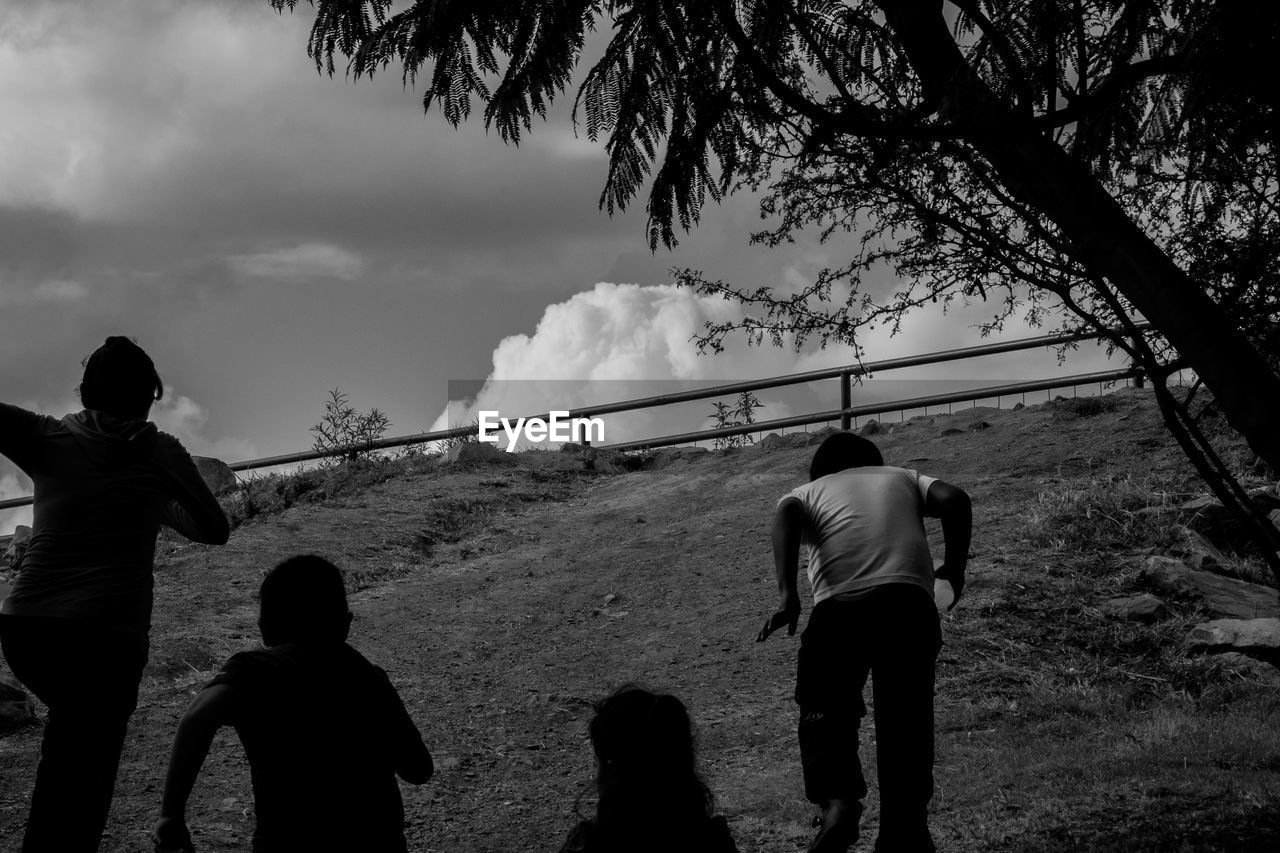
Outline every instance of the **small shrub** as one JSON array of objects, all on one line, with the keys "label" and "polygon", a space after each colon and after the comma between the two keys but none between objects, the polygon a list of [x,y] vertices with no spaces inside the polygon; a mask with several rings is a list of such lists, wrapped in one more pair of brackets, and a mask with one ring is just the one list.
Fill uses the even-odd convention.
[{"label": "small shrub", "polygon": [[[751,391],[743,391],[732,406],[720,401],[713,402],[714,409],[710,416],[714,419],[716,429],[744,426],[756,423],[754,412],[764,406]],[[712,442],[712,450],[718,450],[742,447],[754,443],[754,439],[748,434],[735,435],[716,437]]]},{"label": "small shrub", "polygon": [[325,412],[320,421],[309,429],[315,434],[313,447],[316,452],[326,454],[321,465],[332,465],[341,460],[351,461],[374,458],[375,452],[374,443],[383,437],[390,426],[389,418],[376,407],[365,414],[358,413],[348,402],[347,396],[335,388],[325,404]]}]

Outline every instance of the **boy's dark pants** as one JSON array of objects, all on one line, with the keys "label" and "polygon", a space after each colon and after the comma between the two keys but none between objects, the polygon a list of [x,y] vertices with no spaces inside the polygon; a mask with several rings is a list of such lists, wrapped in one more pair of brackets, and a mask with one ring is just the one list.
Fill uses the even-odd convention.
[{"label": "boy's dark pants", "polygon": [[801,638],[795,698],[800,707],[799,738],[807,799],[819,804],[835,798],[858,803],[868,792],[858,753],[858,727],[867,710],[861,695],[869,673],[872,677],[880,802],[880,831],[876,850],[895,851],[934,850],[928,831],[927,807],[933,792],[933,699],[935,659],[941,644],[938,614],[930,596],[919,588],[904,584],[887,585],[852,603],[828,599],[816,605]]},{"label": "boy's dark pants", "polygon": [[0,640],[7,661],[14,674],[49,708],[23,848],[24,853],[92,853],[97,850],[108,815],[128,720],[136,706],[138,690],[148,651],[147,636],[127,634],[68,620],[0,615]]}]

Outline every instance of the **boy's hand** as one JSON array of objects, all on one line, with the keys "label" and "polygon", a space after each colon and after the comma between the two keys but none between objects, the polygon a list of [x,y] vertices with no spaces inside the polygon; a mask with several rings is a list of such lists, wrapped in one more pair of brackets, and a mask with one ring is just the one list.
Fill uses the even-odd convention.
[{"label": "boy's hand", "polygon": [[786,596],[783,600],[781,608],[768,619],[756,638],[756,642],[763,642],[775,631],[785,626],[788,628],[788,636],[794,636],[797,626],[801,610],[800,603],[798,597]]},{"label": "boy's hand", "polygon": [[963,571],[957,572],[948,568],[945,563],[935,571],[935,578],[947,580],[951,585],[953,589],[955,597],[948,611],[954,608],[960,599],[962,595],[965,584],[965,576]]},{"label": "boy's hand", "polygon": [[153,842],[155,853],[194,853],[194,846],[184,818],[178,817],[162,817],[157,822],[150,835]]}]

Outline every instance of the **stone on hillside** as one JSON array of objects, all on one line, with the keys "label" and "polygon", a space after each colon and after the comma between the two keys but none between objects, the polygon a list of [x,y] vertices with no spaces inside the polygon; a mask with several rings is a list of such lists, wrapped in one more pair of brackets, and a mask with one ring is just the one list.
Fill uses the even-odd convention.
[{"label": "stone on hillside", "polygon": [[29,542],[31,534],[31,527],[24,525],[17,525],[3,553],[3,561],[10,566],[16,565]]},{"label": "stone on hillside", "polygon": [[1100,610],[1105,614],[1119,618],[1144,622],[1152,622],[1157,620],[1165,613],[1165,605],[1159,598],[1148,593],[1140,595],[1109,600],[1100,606]]},{"label": "stone on hillside", "polygon": [[771,433],[765,436],[756,446],[762,450],[769,451],[806,446],[809,439],[809,433],[797,432],[789,435],[783,435],[776,433]]},{"label": "stone on hillside", "polygon": [[884,428],[877,420],[871,419],[858,430],[858,435],[863,436],[870,436],[879,434],[884,432]]},{"label": "stone on hillside", "polygon": [[832,426],[827,426],[810,434],[806,442],[809,446],[820,444],[829,437],[841,431]]},{"label": "stone on hillside", "polygon": [[[1200,534],[1215,547],[1223,551],[1239,554],[1258,554],[1258,548],[1249,535],[1247,526],[1213,496],[1202,496],[1180,506],[1180,510],[1188,516],[1185,523],[1188,528]],[[1265,516],[1280,508],[1280,500],[1265,490],[1251,494],[1250,501],[1254,509]]]},{"label": "stone on hillside", "polygon": [[35,722],[34,706],[24,691],[0,680],[0,733],[7,732]]},{"label": "stone on hillside", "polygon": [[1179,555],[1185,563],[1196,569],[1205,569],[1223,565],[1227,562],[1227,558],[1212,542],[1199,532],[1183,527],[1174,527],[1172,531],[1175,540],[1170,546],[1170,551]]},{"label": "stone on hillside", "polygon": [[1222,576],[1199,569],[1194,569],[1175,559],[1152,555],[1144,564],[1141,577],[1151,588],[1167,597],[1200,604],[1213,616],[1243,619],[1280,612],[1280,602],[1276,591],[1268,587]]},{"label": "stone on hillside", "polygon": [[1190,650],[1222,651],[1234,651],[1274,661],[1280,653],[1280,617],[1249,619],[1219,619],[1197,625],[1185,641]]},{"label": "stone on hillside", "polygon": [[992,426],[989,422],[981,420],[970,424],[967,428],[972,431],[978,431],[988,429]]},{"label": "stone on hillside", "polygon": [[511,465],[516,464],[515,454],[509,453],[488,442],[463,442],[456,445],[438,459],[437,465],[464,464],[476,465],[491,464]]},{"label": "stone on hillside", "polygon": [[1219,663],[1226,669],[1234,672],[1243,677],[1255,679],[1269,685],[1280,686],[1280,669],[1268,662],[1237,652],[1221,652],[1210,656],[1210,659]]},{"label": "stone on hillside", "polygon": [[644,464],[644,469],[658,470],[679,462],[690,462],[706,455],[709,451],[704,447],[677,447],[663,448],[653,451]]},{"label": "stone on hillside", "polygon": [[237,478],[231,468],[224,462],[216,458],[200,456],[192,456],[198,471],[208,487],[215,495],[237,485]]},{"label": "stone on hillside", "polygon": [[1025,403],[1019,402],[1012,407],[1012,411],[1020,411],[1026,408]]}]

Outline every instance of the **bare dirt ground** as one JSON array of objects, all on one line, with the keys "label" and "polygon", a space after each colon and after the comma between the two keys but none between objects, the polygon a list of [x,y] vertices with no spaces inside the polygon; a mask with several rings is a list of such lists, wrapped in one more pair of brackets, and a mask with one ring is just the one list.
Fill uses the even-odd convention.
[{"label": "bare dirt ground", "polygon": [[[626,681],[672,690],[687,702],[698,726],[701,765],[743,853],[804,850],[813,811],[802,796],[791,689],[798,638],[753,639],[776,600],[769,547],[770,516],[776,499],[803,480],[813,448],[751,449],[681,459],[660,469],[614,474],[555,470],[541,453],[518,465],[439,469],[427,465],[354,496],[296,507],[242,524],[223,549],[161,542],[151,660],[123,760],[104,851],[145,851],[175,725],[186,704],[228,655],[257,642],[254,592],[263,571],[291,553],[319,552],[349,571],[355,620],[351,643],[390,673],[437,760],[437,775],[423,787],[403,787],[411,849],[422,851],[555,851],[581,812],[592,811],[592,758],[585,732],[592,701]],[[938,765],[932,826],[941,850],[1280,850],[1278,690],[1184,660],[1177,643],[1194,612],[1149,629],[1113,624],[1095,605],[1134,586],[1140,551],[1096,553],[1033,543],[1026,526],[1041,492],[1136,478],[1197,485],[1160,425],[1146,391],[1114,394],[1115,407],[1090,417],[1063,417],[1049,405],[1016,411],[970,410],[918,421],[876,438],[887,460],[962,485],[975,499],[975,533],[968,594],[945,625],[937,699]],[[253,821],[247,765],[231,730],[216,740],[188,814],[200,851],[248,850]],[[0,738],[0,848],[13,849],[20,837],[41,735],[37,725]],[[869,850],[877,813],[872,793],[862,843]],[[868,771],[875,769],[869,720],[863,732]]]}]

